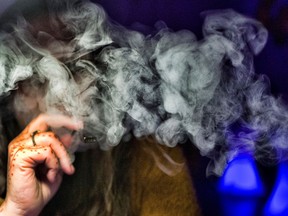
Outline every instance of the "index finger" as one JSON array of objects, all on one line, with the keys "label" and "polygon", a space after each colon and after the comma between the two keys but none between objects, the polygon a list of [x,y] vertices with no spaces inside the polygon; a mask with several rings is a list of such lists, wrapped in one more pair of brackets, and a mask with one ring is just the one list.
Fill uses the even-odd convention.
[{"label": "index finger", "polygon": [[40,114],[38,117],[31,121],[27,127],[25,132],[29,133],[30,134],[35,131],[37,130],[41,131],[45,131],[49,129],[50,127],[55,128],[65,127],[66,128],[72,130],[78,130],[83,128],[83,122],[74,118],[63,115],[57,114]]}]

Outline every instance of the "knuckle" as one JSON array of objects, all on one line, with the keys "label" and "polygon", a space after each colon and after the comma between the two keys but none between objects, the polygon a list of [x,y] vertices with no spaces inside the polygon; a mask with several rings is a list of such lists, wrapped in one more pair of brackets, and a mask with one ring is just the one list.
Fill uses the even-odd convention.
[{"label": "knuckle", "polygon": [[39,125],[39,122],[41,124],[47,122],[48,117],[47,114],[42,113],[40,114],[35,118],[35,123],[36,121]]},{"label": "knuckle", "polygon": [[52,155],[51,150],[49,147],[49,146],[44,147],[46,146],[44,146],[38,150],[37,154],[40,153],[38,154],[42,154],[42,156],[44,156],[48,158],[49,157],[51,157],[51,153]]},{"label": "knuckle", "polygon": [[10,152],[14,151],[17,147],[18,146],[15,142],[11,142],[8,146],[8,152]]},{"label": "knuckle", "polygon": [[9,153],[12,149],[14,149],[15,144],[12,142],[8,144],[8,149]]}]

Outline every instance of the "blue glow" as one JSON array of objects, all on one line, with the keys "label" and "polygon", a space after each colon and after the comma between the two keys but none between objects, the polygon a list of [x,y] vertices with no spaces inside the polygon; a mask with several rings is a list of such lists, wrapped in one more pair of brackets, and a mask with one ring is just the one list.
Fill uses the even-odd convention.
[{"label": "blue glow", "polygon": [[224,196],[226,197],[221,197],[222,205],[222,212],[224,216],[254,216],[257,214],[256,213],[258,202],[257,203],[258,200],[254,198],[238,197]]},{"label": "blue glow", "polygon": [[254,161],[251,156],[247,154],[248,155],[241,155],[237,157],[229,163],[223,175],[219,181],[218,189],[220,193],[232,195],[237,196],[259,196],[263,194],[264,190],[263,185],[261,181]]},{"label": "blue glow", "polygon": [[288,214],[288,162],[286,162],[280,164],[277,179],[274,188],[264,210],[264,215],[267,216],[287,216]]}]

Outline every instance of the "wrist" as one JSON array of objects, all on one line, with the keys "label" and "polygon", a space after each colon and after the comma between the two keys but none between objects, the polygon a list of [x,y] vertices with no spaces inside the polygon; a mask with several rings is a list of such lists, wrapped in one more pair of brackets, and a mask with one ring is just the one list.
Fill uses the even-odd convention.
[{"label": "wrist", "polygon": [[24,215],[23,212],[12,203],[5,200],[2,204],[0,208],[0,216],[7,216],[9,215],[22,216]]},{"label": "wrist", "polygon": [[38,214],[33,213],[28,210],[22,209],[16,204],[14,202],[10,202],[6,200],[5,200],[0,207],[0,216],[11,216],[9,215],[17,216],[37,216]]}]

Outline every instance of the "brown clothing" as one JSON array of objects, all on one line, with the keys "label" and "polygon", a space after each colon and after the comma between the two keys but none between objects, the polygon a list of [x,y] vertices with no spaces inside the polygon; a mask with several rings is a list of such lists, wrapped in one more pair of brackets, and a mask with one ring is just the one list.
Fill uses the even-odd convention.
[{"label": "brown clothing", "polygon": [[[148,146],[153,149],[159,147],[165,151],[171,158],[177,162],[184,162],[182,170],[173,176],[169,176],[157,167],[149,152],[143,150],[143,149],[147,143],[141,142],[135,144],[139,146],[136,151],[132,161],[132,185],[132,208],[138,212],[134,215],[145,216],[193,216],[200,215],[200,211],[193,187],[192,180],[189,175],[188,169],[185,165],[185,160],[182,152],[179,147],[171,148],[161,146],[157,146],[156,142]],[[161,158],[161,155],[157,156]]]}]

